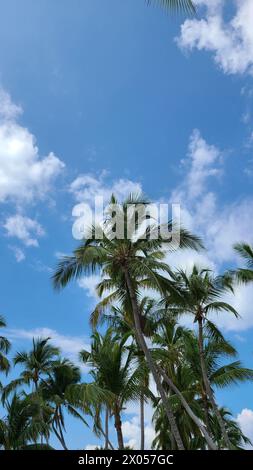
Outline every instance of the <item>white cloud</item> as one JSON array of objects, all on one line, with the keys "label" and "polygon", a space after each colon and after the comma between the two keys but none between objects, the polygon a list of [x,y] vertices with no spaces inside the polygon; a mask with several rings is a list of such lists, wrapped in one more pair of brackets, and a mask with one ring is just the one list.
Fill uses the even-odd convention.
[{"label": "white cloud", "polygon": [[42,273],[44,273],[52,275],[54,271],[53,268],[45,264],[40,260],[34,260],[31,265],[35,271]]},{"label": "white cloud", "polygon": [[[244,434],[253,442],[253,411],[250,409],[244,408],[237,416],[237,420]],[[247,446],[247,448],[252,450],[252,446]]]},{"label": "white cloud", "polygon": [[192,199],[198,197],[203,194],[207,179],[211,176],[216,176],[220,174],[220,169],[216,168],[215,166],[221,158],[221,153],[219,149],[212,145],[209,145],[202,137],[199,130],[195,129],[190,138],[188,153],[188,159],[184,161],[185,163],[190,159],[190,168],[185,183],[188,196]]},{"label": "white cloud", "polygon": [[[194,131],[190,139],[188,155],[185,162],[187,170],[180,185],[173,190],[171,198],[171,202],[181,202],[181,217],[183,225],[203,238],[207,251],[198,253],[188,250],[168,254],[167,261],[173,268],[182,267],[188,271],[196,264],[201,267],[210,267],[217,273],[223,271],[225,262],[234,265],[243,262],[237,258],[233,249],[233,244],[242,241],[252,243],[253,198],[249,198],[232,203],[221,204],[218,195],[208,189],[209,178],[222,173],[217,171],[217,163],[222,163],[222,152],[214,146],[210,145],[203,139],[198,131]],[[241,331],[253,327],[253,319],[251,306],[253,301],[253,285],[247,286],[237,286],[235,295],[227,295],[225,299],[234,306],[241,316],[239,321],[232,314],[226,313],[219,315],[219,325],[225,329],[232,331]]]},{"label": "white cloud", "polygon": [[60,258],[68,256],[68,254],[60,251],[56,251],[54,254],[54,255],[57,259],[61,259]]},{"label": "white cloud", "polygon": [[10,200],[18,204],[25,202],[33,203],[36,198],[39,199],[47,195],[53,180],[62,170],[65,166],[63,162],[51,152],[45,157],[40,157],[35,138],[27,128],[23,127],[17,122],[17,118],[23,110],[12,102],[10,97],[4,90],[0,90],[0,107],[1,111],[0,116],[0,202],[4,202]]},{"label": "white cloud", "polygon": [[106,180],[108,176],[107,171],[103,171],[97,176],[90,174],[83,174],[77,177],[71,184],[69,188],[70,193],[74,194],[75,200],[79,203],[74,206],[72,212],[72,216],[76,219],[73,225],[72,230],[73,237],[78,240],[82,240],[83,238],[87,237],[93,224],[97,226],[105,220],[104,213],[113,193],[118,201],[122,201],[131,194],[140,194],[142,190],[141,184],[127,179],[121,179],[110,182]]},{"label": "white cloud", "polygon": [[15,237],[24,243],[25,246],[30,247],[28,246],[38,247],[39,243],[37,238],[42,237],[45,233],[43,228],[37,221],[21,215],[17,213],[16,215],[8,217],[5,222],[3,226],[5,228],[8,237]]},{"label": "white cloud", "polygon": [[234,291],[234,295],[231,293],[224,295],[223,300],[227,302],[233,306],[240,315],[241,319],[237,319],[232,313],[222,312],[216,316],[212,316],[218,323],[220,327],[228,331],[241,332],[253,327],[253,317],[252,313],[253,297],[253,285],[240,285],[235,287]]},{"label": "white cloud", "polygon": [[23,113],[22,108],[13,103],[10,96],[6,91],[1,88],[0,89],[0,119],[7,120],[11,120],[15,119],[20,115]]},{"label": "white cloud", "polygon": [[253,200],[249,198],[233,204],[228,204],[223,207],[217,207],[210,221],[210,223],[206,231],[206,234],[209,240],[209,248],[215,258],[221,262],[235,260],[235,254],[233,248],[234,243],[244,241],[252,244],[252,229],[253,207]]},{"label": "white cloud", "polygon": [[191,272],[194,265],[200,266],[198,267],[203,268],[209,267],[215,272],[217,271],[217,267],[213,260],[208,253],[204,251],[202,252],[197,252],[190,250],[178,250],[174,252],[169,252],[166,257],[166,262],[174,269],[179,267],[183,267],[189,274]]},{"label": "white cloud", "polygon": [[70,360],[75,361],[77,360],[78,354],[82,349],[90,349],[89,342],[85,337],[79,336],[73,336],[63,335],[52,329],[45,327],[28,330],[22,329],[7,329],[7,336],[12,339],[17,340],[31,340],[34,338],[45,338],[50,337],[52,344],[60,348],[65,356],[69,358]]},{"label": "white cloud", "polygon": [[[129,420],[123,421],[122,426],[123,435],[125,440],[125,445],[129,446],[134,449],[140,449],[140,427],[139,416],[134,416]],[[150,423],[145,423],[145,447],[147,450],[151,449],[152,442],[155,437],[155,431],[153,427]]]},{"label": "white cloud", "polygon": [[80,287],[86,291],[87,296],[96,300],[98,300],[98,296],[96,292],[96,287],[101,280],[101,276],[97,275],[94,275],[90,276],[85,276],[78,280],[78,283],[79,287]]},{"label": "white cloud", "polygon": [[19,263],[25,260],[25,255],[24,251],[20,248],[15,246],[9,246],[9,247],[13,252],[17,262]]},{"label": "white cloud", "polygon": [[[232,261],[236,258],[233,249],[233,243],[244,240],[251,243],[251,231],[253,212],[253,199],[249,198],[233,203],[221,204],[216,193],[209,191],[208,186],[210,177],[216,176],[222,174],[222,167],[217,168],[217,163],[221,166],[223,152],[205,141],[198,130],[195,130],[190,138],[189,147],[187,157],[184,163],[187,169],[181,183],[172,191],[171,202],[177,203],[181,203],[181,218],[183,225],[201,235],[209,251],[208,256],[212,263],[220,265],[226,261]],[[194,257],[200,257],[204,260],[203,255],[194,255]],[[184,255],[177,254],[178,258]]]},{"label": "white cloud", "polygon": [[[44,230],[38,222],[24,215],[25,208],[28,203],[33,205],[40,200],[48,196],[52,187],[52,183],[65,166],[63,162],[51,152],[46,156],[40,156],[35,137],[29,130],[18,123],[18,118],[23,112],[22,108],[14,103],[8,93],[0,87],[0,203],[12,202],[18,214],[8,217],[5,221],[3,225],[9,237],[16,237],[27,246],[38,246],[38,238],[44,235]],[[24,251],[16,247],[10,247],[14,253],[18,262],[25,260],[25,255]]]},{"label": "white cloud", "polygon": [[100,196],[104,197],[104,202],[107,203],[113,193],[120,201],[126,197],[131,193],[140,193],[142,190],[141,184],[127,179],[122,179],[116,180],[111,183],[107,182],[106,179],[108,175],[106,171],[102,171],[98,176],[90,174],[83,174],[78,176],[71,184],[69,190],[74,196],[77,201],[87,203],[93,206],[94,204],[95,197]]},{"label": "white cloud", "polygon": [[213,52],[215,61],[224,73],[233,74],[240,74],[247,73],[253,76],[253,15],[252,0],[235,0],[234,2],[236,9],[234,16],[228,20],[225,19],[224,8],[230,3],[223,0],[194,0],[197,5],[205,8],[204,18],[198,19],[187,19],[181,26],[181,33],[177,40],[178,45],[183,49],[190,50],[195,48],[199,50],[205,50]]}]

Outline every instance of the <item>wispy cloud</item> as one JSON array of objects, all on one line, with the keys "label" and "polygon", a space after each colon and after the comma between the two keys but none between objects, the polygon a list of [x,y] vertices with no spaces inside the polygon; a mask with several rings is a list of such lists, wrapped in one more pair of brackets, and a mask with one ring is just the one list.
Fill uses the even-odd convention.
[{"label": "wispy cloud", "polygon": [[52,344],[60,348],[62,352],[65,356],[71,360],[76,362],[78,358],[78,353],[83,349],[89,349],[89,339],[84,336],[77,336],[65,335],[47,327],[40,327],[42,328],[28,329],[7,329],[6,332],[7,336],[13,341],[25,341],[29,342],[34,338],[45,338],[50,337]]}]

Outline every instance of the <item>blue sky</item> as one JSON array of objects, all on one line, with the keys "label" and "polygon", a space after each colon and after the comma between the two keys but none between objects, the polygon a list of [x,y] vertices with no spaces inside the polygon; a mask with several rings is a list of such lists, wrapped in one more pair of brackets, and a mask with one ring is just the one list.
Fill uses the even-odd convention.
[{"label": "blue sky", "polygon": [[[195,261],[203,265],[209,265],[219,272],[238,263],[232,249],[233,242],[244,240],[252,242],[253,119],[252,114],[253,86],[253,34],[252,30],[253,10],[250,1],[198,0],[199,17],[189,19],[179,16],[168,16],[161,8],[147,7],[144,0],[109,1],[89,0],[46,0],[42,2],[11,0],[1,5],[0,32],[0,251],[2,265],[1,278],[1,311],[8,323],[8,334],[13,342],[13,348],[29,347],[34,334],[49,334],[69,358],[75,358],[78,350],[89,341],[88,317],[95,300],[94,293],[95,279],[84,279],[80,285],[72,285],[59,295],[53,292],[49,277],[60,253],[69,253],[77,245],[72,236],[72,207],[80,201],[90,202],[94,194],[115,192],[121,197],[130,190],[142,188],[153,200],[181,202],[184,224],[203,237],[208,251],[197,256],[189,252],[173,256],[169,261],[175,266],[182,265],[188,267]],[[243,316],[239,322],[225,316],[219,323],[240,352],[240,357],[248,367],[253,367],[252,328],[253,288],[239,288],[235,299],[229,299]],[[229,406],[244,428],[253,438],[253,411],[252,384],[240,386],[240,396],[236,387],[218,394],[220,403]],[[71,420],[67,439],[71,447],[96,444],[96,438],[81,425]],[[136,444],[138,429],[137,409],[131,405],[125,418],[124,427],[127,439]],[[152,437],[152,428],[147,418],[147,434]]]}]

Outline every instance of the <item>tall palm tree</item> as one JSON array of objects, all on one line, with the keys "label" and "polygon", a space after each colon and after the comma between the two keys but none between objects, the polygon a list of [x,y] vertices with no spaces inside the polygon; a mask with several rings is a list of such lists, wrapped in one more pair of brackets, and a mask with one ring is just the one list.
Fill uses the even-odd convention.
[{"label": "tall palm tree", "polygon": [[20,376],[21,382],[25,383],[34,387],[34,391],[38,389],[39,381],[50,373],[56,365],[59,358],[60,351],[59,348],[52,346],[49,342],[50,338],[39,338],[37,339],[33,339],[33,346],[31,351],[27,352],[25,351],[17,352],[14,357],[13,361],[15,366],[18,365],[23,366],[24,370],[22,371]]},{"label": "tall palm tree", "polygon": [[[6,355],[7,355],[9,351],[11,346],[9,341],[6,337],[2,336],[0,336],[0,371],[5,372],[6,374],[9,372],[10,368],[10,364],[8,359]],[[2,328],[6,327],[6,323],[3,317],[1,315],[0,318],[0,328]]]},{"label": "tall palm tree", "polygon": [[[82,243],[80,247],[76,249],[71,257],[64,257],[60,262],[53,278],[55,288],[65,287],[71,280],[79,277],[85,273],[101,270],[105,279],[101,288],[101,292],[107,288],[114,291],[107,298],[107,304],[126,299],[133,314],[136,339],[145,356],[149,368],[154,378],[158,390],[161,396],[178,448],[183,451],[183,444],[172,411],[169,406],[166,395],[161,384],[160,374],[155,365],[144,337],[141,325],[138,299],[140,285],[164,292],[169,280],[160,273],[170,274],[170,270],[167,264],[162,261],[165,255],[163,248],[166,245],[173,250],[171,233],[172,225],[169,221],[167,225],[169,234],[166,240],[161,234],[161,227],[154,224],[142,230],[143,225],[147,220],[145,209],[149,202],[143,197],[130,196],[123,204],[118,204],[116,200],[112,195],[111,204],[112,210],[109,209],[105,225],[97,230],[101,236],[97,237],[95,229],[91,230],[91,236]],[[199,239],[182,228],[177,233],[180,238],[180,247],[197,249],[202,245]],[[114,237],[115,229],[115,219],[113,215],[115,210],[115,204],[117,204],[118,213],[123,222],[123,238]],[[143,212],[136,218],[135,205],[143,207]]]},{"label": "tall palm tree", "polygon": [[110,408],[114,418],[115,427],[117,434],[119,449],[123,449],[124,445],[122,429],[121,414],[125,404],[130,400],[138,399],[140,392],[140,383],[141,371],[134,368],[133,361],[134,356],[132,347],[127,345],[128,335],[121,339],[117,338],[113,330],[108,329],[104,336],[96,332],[93,334],[92,339],[91,351],[84,350],[80,352],[80,358],[88,365],[93,367],[91,374],[95,383],[107,390],[112,394],[113,398]]},{"label": "tall palm tree", "polygon": [[[178,325],[174,319],[165,319],[153,337],[154,353],[163,364],[164,370],[169,370],[169,374],[191,407],[201,420],[207,422],[209,431],[219,446],[225,446],[220,430],[217,432],[218,421],[212,410],[208,400],[206,405],[205,395],[203,393],[203,383],[198,346],[198,339],[194,332]],[[218,338],[208,335],[204,345],[204,349],[208,378],[212,387],[222,388],[253,379],[253,370],[244,368],[239,361],[227,363],[226,358],[235,357],[237,353],[233,346],[220,336]],[[168,389],[168,393],[173,406],[174,412],[180,428],[185,447],[189,449],[198,448],[206,449],[206,444],[197,427],[193,425],[173,390]],[[154,414],[154,422],[157,429],[157,438],[154,443],[154,447],[158,443],[171,441],[171,435],[168,428],[168,423],[159,404]],[[226,420],[225,426],[233,447],[237,447],[238,441],[234,440],[230,425]]]},{"label": "tall palm tree", "polygon": [[[235,450],[245,450],[245,445],[252,446],[252,442],[248,437],[244,435],[237,421],[233,419],[230,411],[222,406],[219,410],[226,427],[230,442],[231,442]],[[221,431],[219,424],[216,418],[216,416],[212,415],[211,420],[212,431],[216,436],[217,440],[221,442],[221,447],[224,447],[223,437]]]},{"label": "tall palm tree", "polygon": [[[217,447],[214,442],[205,438],[205,429],[203,425],[204,420],[202,410],[198,402],[198,397],[196,387],[196,380],[188,360],[185,347],[188,335],[192,335],[190,331],[178,325],[175,319],[165,317],[163,321],[158,323],[159,326],[153,337],[153,348],[152,353],[161,366],[164,373],[164,378],[169,401],[171,402],[178,425],[180,429],[185,448],[188,449],[192,448],[192,436],[194,435],[197,440],[208,444],[209,448],[213,450]],[[166,422],[163,412],[158,410],[153,419],[160,418]],[[170,440],[172,448],[174,448],[174,439],[168,429],[168,439]],[[184,406],[184,399],[191,411],[189,414],[187,407]],[[157,315],[161,318],[161,310]],[[170,377],[169,382],[166,377]],[[194,413],[194,420],[192,414],[192,413]],[[210,436],[213,435],[209,432]]]},{"label": "tall palm tree", "polygon": [[[231,362],[227,362],[227,358],[236,358],[237,352],[233,346],[226,340],[222,338],[222,335],[216,336],[210,336],[210,332],[204,330],[204,352],[207,375],[212,389],[216,388],[220,389],[245,382],[249,380],[253,380],[253,370],[244,367],[238,359]],[[204,420],[211,434],[214,436],[220,447],[224,447],[225,442],[222,436],[221,431],[217,432],[217,427],[219,424],[217,417],[212,411],[212,407],[206,394],[201,371],[201,365],[199,357],[198,338],[192,333],[185,337],[185,355],[190,366],[191,372],[193,374],[196,391],[199,397],[200,404],[204,411]],[[224,423],[230,442],[234,448],[237,444],[233,439],[233,433],[230,440],[230,428],[229,424],[226,420]],[[220,409],[219,409],[221,416],[223,416]]]},{"label": "tall palm tree", "polygon": [[[39,386],[41,381],[48,377],[50,373],[56,365],[59,358],[60,349],[53,346],[49,343],[49,338],[43,339],[39,338],[37,339],[33,339],[33,346],[31,351],[27,352],[25,351],[17,352],[13,358],[14,365],[20,365],[24,368],[21,372],[20,377],[11,381],[9,384],[4,387],[2,394],[2,401],[5,402],[6,398],[14,391],[24,385],[31,386],[34,397],[38,402],[38,406],[40,406],[40,418],[43,423],[45,416],[44,410],[45,404],[40,394]],[[41,435],[41,445],[43,442],[43,432]]]},{"label": "tall palm tree", "polygon": [[47,436],[49,431],[47,420],[40,420],[40,406],[37,401],[30,397],[22,398],[16,394],[14,394],[11,400],[6,402],[6,408],[7,414],[0,422],[0,448],[7,450],[18,450],[31,448],[31,442],[35,443],[37,449],[44,449],[50,447],[46,445],[40,445],[37,441],[40,436],[43,435]]},{"label": "tall palm tree", "polygon": [[231,445],[225,427],[224,423],[218,409],[208,376],[206,362],[204,347],[204,332],[203,334],[204,325],[217,335],[218,331],[213,323],[208,318],[209,314],[214,312],[218,313],[226,311],[238,317],[236,310],[232,306],[227,303],[222,301],[221,298],[227,288],[232,288],[227,279],[220,277],[216,277],[211,274],[210,270],[204,269],[199,270],[195,265],[190,275],[183,271],[178,271],[178,275],[176,276],[176,280],[179,286],[182,297],[181,313],[192,315],[195,323],[198,325],[198,344],[201,369],[204,386],[220,426],[226,446],[230,449]]},{"label": "tall palm tree", "polygon": [[40,382],[39,390],[41,393],[43,400],[52,407],[52,416],[51,420],[52,428],[63,449],[68,450],[64,437],[65,425],[64,410],[65,410],[74,417],[78,418],[87,425],[87,423],[69,398],[68,393],[69,388],[73,385],[80,383],[81,377],[81,373],[79,368],[66,359],[60,359],[47,375],[49,376]]},{"label": "tall palm tree", "polygon": [[[140,404],[140,427],[141,431],[140,450],[145,450],[145,406],[147,391],[150,397],[149,382],[149,370],[147,366],[143,352],[136,342],[134,331],[134,321],[131,309],[128,311],[122,309],[119,307],[112,306],[110,310],[110,314],[105,313],[101,318],[101,323],[105,322],[111,326],[120,337],[127,335],[131,336],[132,340],[135,344],[135,350],[134,354],[138,362],[138,367],[143,370],[143,381],[141,385]],[[147,337],[151,337],[155,327],[153,316],[154,311],[157,307],[157,301],[148,297],[143,297],[140,302],[139,311],[140,309],[140,317],[143,331]]]}]

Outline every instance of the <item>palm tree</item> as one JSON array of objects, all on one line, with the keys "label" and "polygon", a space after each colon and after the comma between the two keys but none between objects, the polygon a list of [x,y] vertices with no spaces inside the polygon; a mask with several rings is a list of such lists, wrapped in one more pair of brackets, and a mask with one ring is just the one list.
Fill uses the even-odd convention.
[{"label": "palm tree", "polygon": [[18,450],[31,448],[31,442],[35,443],[37,449],[43,449],[48,448],[48,445],[42,445],[36,442],[40,435],[48,436],[49,431],[47,421],[40,419],[40,406],[37,401],[30,397],[22,398],[15,393],[10,401],[6,402],[6,408],[7,414],[4,418],[0,420],[0,448],[7,450]]},{"label": "palm tree", "polygon": [[[244,435],[237,421],[234,420],[230,411],[225,408],[219,408],[219,411],[225,424],[228,436],[230,441],[232,445],[235,450],[245,450],[245,445],[249,445],[252,446],[252,443],[248,437]],[[211,424],[213,433],[216,435],[217,440],[221,442],[221,447],[224,446],[223,438],[219,424],[214,414],[211,418]]]},{"label": "palm tree", "polygon": [[[206,330],[204,338],[204,351],[205,361],[208,379],[212,388],[222,388],[238,384],[249,380],[253,380],[253,370],[244,367],[239,360],[227,363],[227,358],[236,358],[237,352],[233,346],[226,340],[221,335],[217,336],[210,336],[210,332]],[[194,379],[196,390],[199,396],[200,404],[204,411],[204,419],[209,430],[221,447],[225,445],[224,438],[220,437],[221,431],[217,432],[218,421],[216,415],[212,413],[212,409],[208,400],[203,382],[201,370],[201,365],[199,357],[198,338],[192,333],[185,337],[185,354],[189,363]],[[233,438],[230,439],[228,422],[224,422],[225,427],[230,441],[233,447],[237,445]],[[222,409],[219,409],[221,416],[223,416],[221,412]]]},{"label": "palm tree", "polygon": [[244,243],[239,243],[233,246],[236,252],[246,263],[246,268],[240,268],[236,270],[232,271],[230,271],[237,281],[243,283],[248,283],[253,281],[253,247],[248,244]]},{"label": "palm tree", "polygon": [[63,449],[68,450],[64,437],[65,426],[64,411],[65,409],[71,415],[80,419],[87,425],[85,420],[76,408],[75,404],[73,405],[71,400],[68,395],[68,391],[71,386],[79,383],[81,379],[80,369],[76,366],[66,359],[61,359],[55,365],[48,374],[48,377],[40,382],[40,392],[44,401],[52,407],[52,418],[51,420],[52,428]]},{"label": "palm tree", "polygon": [[[16,353],[13,360],[14,365],[20,365],[24,367],[24,369],[21,373],[19,378],[15,379],[5,386],[2,393],[2,401],[4,403],[9,394],[24,385],[32,386],[32,392],[40,407],[40,418],[43,422],[45,417],[44,408],[45,404],[40,393],[39,386],[41,381],[45,380],[56,365],[59,358],[59,349],[49,344],[49,338],[43,339],[39,338],[37,339],[33,339],[33,345],[32,350],[28,352],[24,351]],[[41,434],[41,445],[43,442],[43,434]]]},{"label": "palm tree", "polygon": [[126,345],[129,336],[119,339],[112,329],[108,329],[104,336],[96,332],[93,334],[92,339],[91,352],[84,350],[80,352],[80,357],[85,363],[93,368],[91,374],[96,384],[101,387],[110,392],[113,397],[110,407],[114,418],[115,427],[117,434],[119,449],[123,449],[124,445],[122,429],[121,414],[125,404],[130,400],[138,399],[140,392],[140,384],[141,370],[135,369],[133,364],[134,352],[132,347]]},{"label": "palm tree", "polygon": [[[10,364],[8,359],[6,356],[8,353],[10,349],[10,343],[6,337],[2,336],[0,336],[0,371],[5,372],[6,374],[9,372],[10,368]],[[3,317],[1,315],[0,318],[0,328],[2,328],[6,327],[6,323]]]},{"label": "palm tree", "polygon": [[[118,336],[123,337],[126,335],[131,336],[132,340],[135,344],[135,350],[134,354],[138,362],[138,367],[143,370],[143,383],[141,384],[140,405],[140,427],[141,431],[140,450],[145,450],[145,406],[147,391],[150,398],[149,381],[149,373],[143,352],[139,347],[134,334],[134,319],[131,310],[126,311],[118,307],[112,306],[110,310],[110,314],[104,314],[101,318],[101,323],[107,322],[117,333]],[[155,327],[153,316],[154,312],[158,305],[156,300],[148,297],[143,297],[140,302],[139,311],[140,309],[140,318],[143,331],[147,337],[151,337]]]},{"label": "palm tree", "polygon": [[[188,360],[185,347],[188,337],[191,333],[190,330],[178,325],[174,318],[168,318],[165,316],[163,322],[159,321],[157,330],[153,337],[153,348],[152,353],[156,360],[159,364],[164,374],[165,387],[178,424],[185,447],[187,449],[193,448],[193,436],[197,441],[201,440],[204,444],[208,443],[208,447],[213,451],[216,447],[215,443],[211,440],[206,438],[206,431],[203,425],[204,420],[202,410],[198,402],[198,395],[196,389],[196,379]],[[157,412],[154,415],[154,420],[161,418],[166,429],[166,420],[159,404]],[[166,439],[170,441],[172,449],[174,447],[174,440],[168,428],[168,435]],[[162,310],[158,311],[158,318],[161,318]],[[184,402],[188,402],[186,407]]]},{"label": "palm tree", "polygon": [[156,435],[152,443],[152,449],[159,450],[174,449],[168,419],[163,406],[160,404],[158,404],[155,409],[152,420],[154,427]]},{"label": "palm tree", "polygon": [[[226,289],[231,288],[231,285],[226,277],[224,280],[221,276],[216,277],[211,274],[210,270],[205,269],[199,270],[195,265],[190,275],[183,271],[178,271],[176,278],[182,297],[181,307],[181,313],[193,315],[194,322],[198,324],[198,345],[201,369],[204,386],[220,426],[226,446],[230,449],[231,445],[225,427],[224,423],[218,409],[208,376],[206,362],[204,347],[204,335],[203,331],[204,325],[214,334],[219,335],[218,331],[214,324],[207,318],[209,314],[214,312],[218,313],[224,311],[229,312],[238,317],[236,310],[229,304],[220,300]],[[175,310],[178,308],[175,305]],[[180,306],[177,311],[180,311]]]},{"label": "palm tree", "polygon": [[[161,377],[153,361],[145,340],[140,321],[140,311],[138,302],[140,286],[152,288],[164,293],[169,282],[167,278],[161,275],[161,271],[168,276],[171,272],[167,264],[162,261],[165,255],[163,249],[165,245],[173,250],[172,224],[168,222],[167,227],[169,234],[166,240],[161,234],[161,227],[154,223],[154,224],[142,230],[143,225],[148,219],[145,209],[149,203],[145,198],[141,197],[130,196],[123,204],[118,204],[113,195],[104,227],[98,227],[98,233],[96,229],[90,230],[91,236],[82,243],[80,247],[76,249],[71,257],[64,257],[60,262],[53,278],[55,288],[65,287],[71,280],[78,278],[85,273],[101,270],[105,280],[101,283],[100,293],[107,289],[114,291],[107,297],[106,303],[99,305],[104,306],[114,302],[125,300],[133,314],[136,339],[145,356],[149,368],[154,378],[158,390],[161,396],[178,448],[183,451],[183,444],[172,412],[169,406],[166,395],[161,384]],[[182,228],[176,232],[180,240],[180,247],[198,249],[201,245],[200,240]],[[117,204],[118,214],[123,222],[123,238],[115,237],[115,219],[113,215],[115,210]],[[137,220],[135,210],[136,206],[142,207],[142,213]],[[99,233],[99,238],[95,234]]]},{"label": "palm tree", "polygon": [[[153,352],[163,364],[163,369],[167,371],[189,404],[201,421],[205,421],[210,433],[220,446],[225,445],[219,429],[217,433],[218,422],[203,391],[204,390],[198,346],[198,339],[194,332],[178,325],[175,319],[165,319],[160,325],[158,330],[153,338],[154,348]],[[216,337],[208,335],[205,339],[204,349],[208,378],[212,387],[222,388],[253,379],[253,370],[244,368],[239,360],[226,364],[225,358],[234,357],[238,354],[232,345],[220,336]],[[186,449],[205,449],[206,444],[196,425],[191,422],[176,394],[168,387],[168,392]],[[162,408],[159,404],[154,414],[154,423],[157,430],[157,435],[153,446],[164,445],[167,441],[173,446],[172,437]],[[233,447],[237,447],[238,441],[234,440],[233,432],[229,433],[231,423],[225,422],[226,429]]]},{"label": "palm tree", "polygon": [[[158,405],[155,410],[152,421],[154,425],[156,435],[152,443],[152,448],[158,450],[165,450],[172,447],[171,439],[171,435],[169,431],[168,421],[162,405]],[[221,408],[219,410],[226,427],[228,435],[234,449],[239,450],[243,450],[245,445],[252,445],[250,439],[244,435],[237,421],[233,420],[230,413],[227,409]],[[194,434],[194,431],[191,427],[188,437],[188,450],[201,450],[205,449],[205,443],[202,437]],[[221,429],[213,414],[210,418],[212,430],[218,441],[222,441]],[[181,424],[185,427],[185,422]]]},{"label": "palm tree", "polygon": [[49,342],[50,338],[43,339],[39,338],[37,339],[33,339],[33,345],[32,350],[28,352],[24,351],[16,353],[13,360],[15,366],[20,364],[25,369],[21,372],[20,379],[20,384],[24,383],[33,386],[35,391],[38,389],[39,381],[50,373],[56,365],[59,358],[60,351],[59,348],[52,346]]}]

